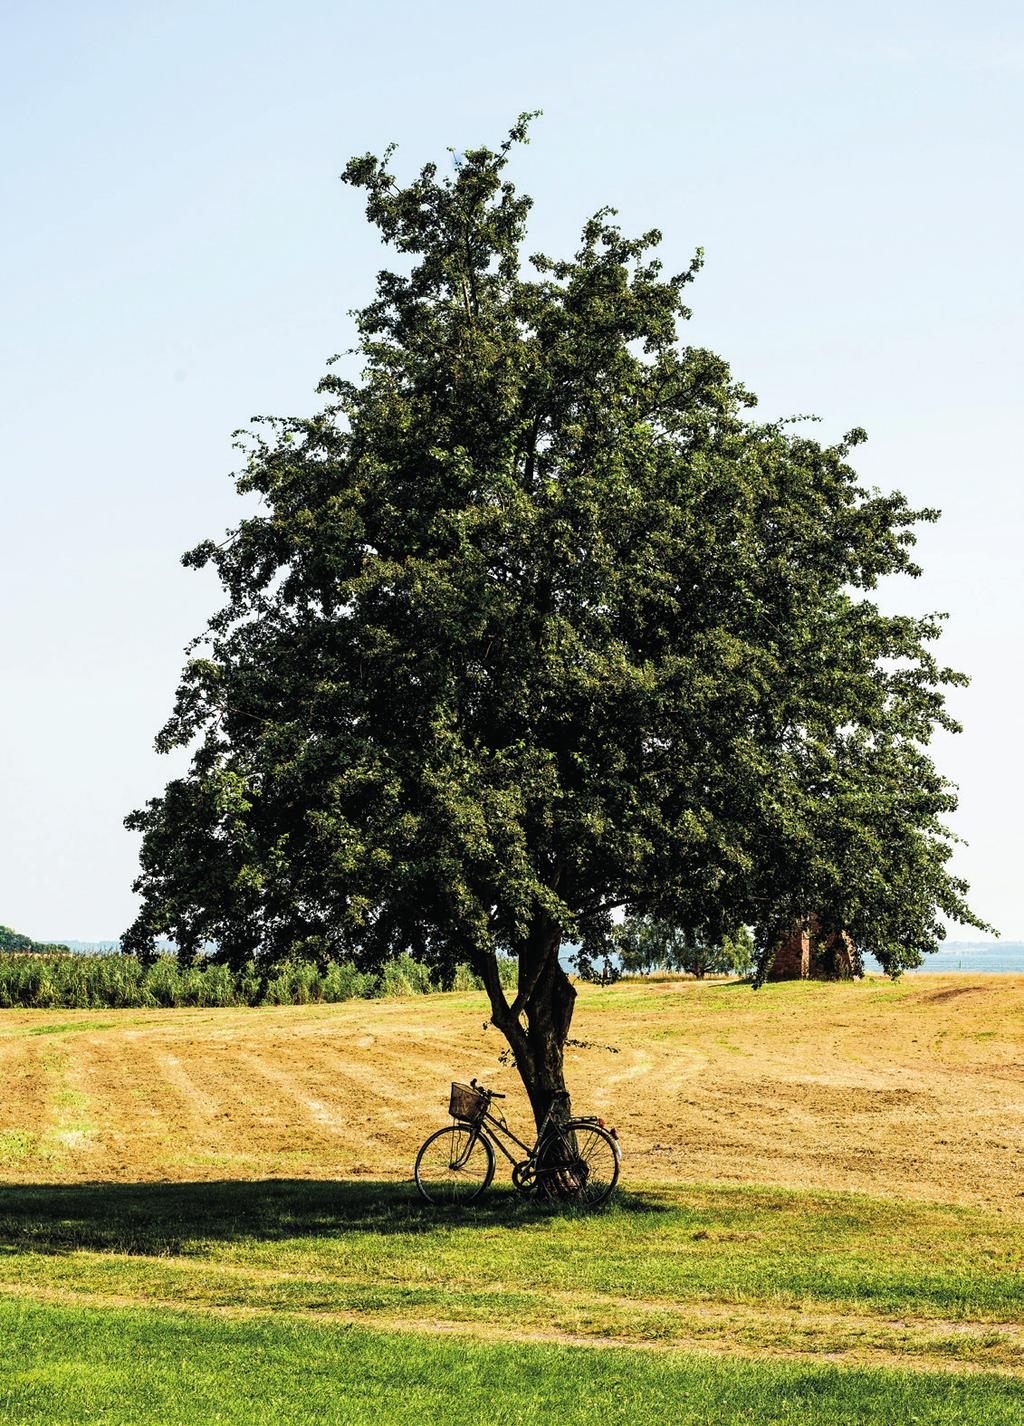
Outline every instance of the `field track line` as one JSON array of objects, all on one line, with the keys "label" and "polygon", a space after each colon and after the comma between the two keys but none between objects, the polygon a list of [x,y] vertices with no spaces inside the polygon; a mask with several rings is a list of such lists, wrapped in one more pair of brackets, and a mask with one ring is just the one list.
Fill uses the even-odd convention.
[{"label": "field track line", "polygon": [[[949,1331],[966,1337],[997,1331],[1015,1348],[1014,1367],[1002,1362],[974,1361],[938,1353],[901,1352],[863,1345],[844,1349],[797,1348],[775,1344],[755,1345],[737,1341],[734,1335],[714,1335],[705,1331],[675,1337],[669,1342],[623,1336],[576,1333],[554,1328],[515,1329],[502,1324],[423,1316],[412,1318],[383,1312],[312,1308],[272,1308],[230,1304],[183,1303],[173,1298],[42,1288],[0,1282],[0,1297],[48,1304],[114,1310],[148,1310],[242,1321],[285,1317],[300,1322],[362,1327],[391,1333],[460,1337],[483,1342],[515,1342],[578,1347],[730,1357],[748,1360],[783,1360],[854,1367],[872,1367],[943,1374],[995,1374],[1017,1379],[1024,1376],[1024,1332],[1015,1324],[968,1324],[902,1317],[890,1324],[903,1329],[921,1326],[932,1332]],[[879,1319],[861,1319],[830,1314],[809,1320],[816,1325],[847,1327],[862,1322],[877,1330]],[[761,1323],[764,1314],[757,1312],[750,1318]],[[646,1305],[629,1299],[632,1306]]]},{"label": "field track line", "polygon": [[[619,1307],[627,1310],[687,1313],[732,1321],[745,1317],[760,1323],[768,1321],[870,1327],[919,1328],[967,1338],[998,1330],[1019,1339],[1024,1353],[1024,1319],[978,1315],[971,1318],[951,1318],[936,1314],[862,1310],[845,1312],[839,1302],[823,1302],[820,1310],[735,1298],[649,1296],[606,1292],[599,1289],[561,1289],[543,1283],[533,1288],[507,1283],[474,1282],[464,1284],[467,1293],[509,1290],[541,1302],[556,1301],[579,1307]],[[161,1254],[155,1258],[145,1254],[118,1255],[78,1249],[73,1256],[84,1262],[102,1264],[121,1261],[128,1265],[144,1265],[152,1261],[162,1268],[178,1268],[194,1273],[201,1264],[220,1275],[261,1283],[306,1283],[312,1286],[366,1287],[368,1278],[354,1274],[256,1266],[227,1259],[203,1258],[190,1254]],[[432,1286],[431,1281],[392,1273],[376,1273],[374,1281],[411,1290]],[[0,1278],[0,1291],[21,1286]]]}]

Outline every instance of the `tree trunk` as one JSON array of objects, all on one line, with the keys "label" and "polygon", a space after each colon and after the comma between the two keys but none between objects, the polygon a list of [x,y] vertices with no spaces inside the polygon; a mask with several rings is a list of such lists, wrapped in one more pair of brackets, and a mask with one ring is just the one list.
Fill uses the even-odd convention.
[{"label": "tree trunk", "polygon": [[[480,961],[478,973],[483,976],[491,1003],[493,1023],[503,1032],[512,1050],[515,1062],[530,1100],[538,1132],[545,1121],[564,1124],[571,1118],[571,1104],[564,1079],[564,1050],[572,1017],[576,992],[557,959],[562,937],[558,928],[545,917],[538,917],[519,953],[517,994],[511,1005],[506,1000],[493,955]],[[547,1198],[573,1198],[579,1191],[579,1178],[565,1168],[565,1138],[560,1138],[550,1145],[554,1160],[542,1149],[530,1178],[534,1191]]]},{"label": "tree trunk", "polygon": [[526,1006],[527,1034],[530,1056],[527,1065],[519,1065],[520,1073],[530,1099],[538,1130],[549,1112],[555,1121],[570,1118],[571,1106],[564,1078],[564,1048],[572,1017],[576,992],[557,960],[557,945],[550,965],[542,976],[544,984]]},{"label": "tree trunk", "polygon": [[550,1110],[555,1121],[570,1117],[570,1104],[564,1079],[564,1048],[571,1022],[576,992],[559,962],[560,930],[546,917],[538,916],[519,954],[517,995],[510,1006],[501,987],[493,957],[487,957],[476,965],[489,994],[493,1022],[506,1037],[531,1104],[538,1130]]}]

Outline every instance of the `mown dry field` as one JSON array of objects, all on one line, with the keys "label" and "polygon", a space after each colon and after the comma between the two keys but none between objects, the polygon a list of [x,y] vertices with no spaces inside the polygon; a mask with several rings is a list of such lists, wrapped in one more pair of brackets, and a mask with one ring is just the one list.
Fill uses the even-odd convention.
[{"label": "mown dry field", "polygon": [[[581,986],[568,1071],[577,1106],[617,1124],[625,1150],[624,1182],[787,1185],[975,1205],[1024,1214],[1024,977],[919,976],[894,985],[877,977],[852,985],[782,984],[756,992],[734,983],[629,982],[606,989]],[[529,1119],[514,1069],[499,1063],[500,1041],[479,994],[456,994],[322,1006],[166,1011],[0,1011],[0,1181],[11,1182],[166,1181],[269,1178],[400,1179],[408,1176],[417,1146],[429,1130],[445,1121],[448,1080],[473,1076],[510,1093],[506,1109],[514,1126],[526,1131]]]},{"label": "mown dry field", "polygon": [[502,1186],[464,1213],[425,1208],[408,1182],[418,1142],[445,1118],[449,1077],[475,1076],[509,1092],[508,1117],[525,1132],[530,1117],[480,996],[463,994],[292,1008],[0,1013],[0,1420],[21,1426],[233,1426],[431,1422],[433,1426],[583,1426],[599,1398],[607,1426],[906,1426],[1024,1426],[1024,977],[921,976],[894,984],[746,986],[669,981],[581,988],[569,1067],[576,1103],[618,1124],[624,1148],[623,1189],[607,1211],[589,1216],[523,1202]]}]

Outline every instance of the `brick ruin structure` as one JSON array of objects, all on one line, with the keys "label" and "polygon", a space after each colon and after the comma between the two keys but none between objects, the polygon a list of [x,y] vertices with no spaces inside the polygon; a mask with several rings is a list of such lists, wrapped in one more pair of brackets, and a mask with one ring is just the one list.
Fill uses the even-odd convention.
[{"label": "brick ruin structure", "polygon": [[852,944],[845,932],[833,932],[819,939],[819,923],[813,916],[795,927],[776,949],[772,965],[767,976],[768,981],[777,981],[802,978],[827,979],[848,979],[854,975],[854,961]]}]

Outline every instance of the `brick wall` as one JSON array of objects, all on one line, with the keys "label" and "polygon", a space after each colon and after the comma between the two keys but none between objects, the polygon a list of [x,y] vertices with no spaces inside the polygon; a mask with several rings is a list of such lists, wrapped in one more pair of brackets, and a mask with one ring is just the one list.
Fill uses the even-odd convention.
[{"label": "brick wall", "polygon": [[813,916],[807,922],[794,928],[790,935],[780,943],[767,978],[771,981],[805,978],[825,979],[834,976],[844,978],[853,974],[853,952],[851,943],[845,932],[831,933],[825,940],[823,945],[815,946],[812,942],[818,930],[817,918]]},{"label": "brick wall", "polygon": [[805,978],[809,975],[810,937],[806,928],[796,927],[776,950],[773,962],[767,978],[771,981]]}]

